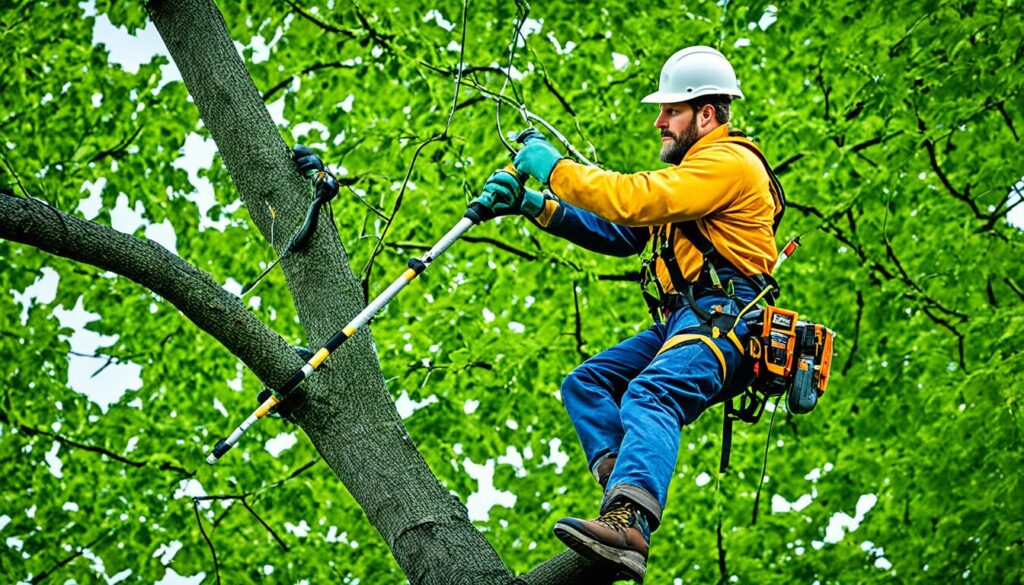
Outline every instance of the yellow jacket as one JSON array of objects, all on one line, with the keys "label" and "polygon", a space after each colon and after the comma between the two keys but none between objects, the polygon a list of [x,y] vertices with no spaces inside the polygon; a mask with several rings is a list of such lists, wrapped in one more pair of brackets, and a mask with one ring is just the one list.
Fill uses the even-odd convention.
[{"label": "yellow jacket", "polygon": [[[773,220],[779,204],[771,193],[769,175],[759,157],[737,142],[748,139],[729,135],[728,125],[722,125],[700,139],[689,151],[680,164],[661,170],[626,174],[585,166],[563,158],[554,169],[550,179],[551,191],[570,205],[586,210],[614,224],[629,227],[647,227],[651,234],[668,233],[667,224],[693,220],[722,256],[747,275],[769,274],[777,256],[773,227]],[[703,255],[685,238],[677,235],[674,249],[683,277],[690,282],[696,281],[703,263]],[[665,263],[659,259],[654,268],[665,292],[674,291]],[[543,226],[551,216],[553,209],[549,206],[539,219]]]}]

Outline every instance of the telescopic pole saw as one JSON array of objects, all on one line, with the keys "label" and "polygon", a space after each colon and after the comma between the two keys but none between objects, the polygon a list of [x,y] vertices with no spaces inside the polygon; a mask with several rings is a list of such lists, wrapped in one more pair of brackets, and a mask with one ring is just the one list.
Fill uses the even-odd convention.
[{"label": "telescopic pole saw", "polygon": [[467,209],[462,219],[453,227],[421,258],[410,258],[406,271],[375,298],[349,323],[332,337],[279,389],[275,391],[240,425],[225,439],[217,443],[212,452],[206,459],[207,464],[214,464],[230,450],[247,430],[268,413],[307,378],[340,346],[354,335],[359,328],[367,323],[378,313],[403,289],[409,284],[456,241],[475,225],[489,219],[492,215],[491,211],[479,203],[474,202]]}]

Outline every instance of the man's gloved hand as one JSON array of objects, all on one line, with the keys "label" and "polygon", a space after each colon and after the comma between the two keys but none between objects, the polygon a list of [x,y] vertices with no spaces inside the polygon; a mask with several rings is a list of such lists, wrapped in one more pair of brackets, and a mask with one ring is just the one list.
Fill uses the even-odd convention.
[{"label": "man's gloved hand", "polygon": [[318,172],[327,170],[322,160],[307,147],[300,145],[295,145],[292,150],[292,159],[296,166],[298,172],[308,179],[311,179]]},{"label": "man's gloved hand", "polygon": [[514,165],[518,173],[528,175],[536,179],[545,185],[549,183],[551,174],[558,162],[563,158],[556,148],[549,143],[544,135],[538,131],[531,128],[519,133],[516,140],[524,145],[514,159]]},{"label": "man's gloved hand", "polygon": [[542,211],[544,203],[544,196],[538,192],[523,188],[518,178],[507,170],[499,169],[490,176],[485,183],[480,196],[473,200],[472,204],[478,204],[489,210],[494,217],[519,213],[531,217],[535,217]]}]

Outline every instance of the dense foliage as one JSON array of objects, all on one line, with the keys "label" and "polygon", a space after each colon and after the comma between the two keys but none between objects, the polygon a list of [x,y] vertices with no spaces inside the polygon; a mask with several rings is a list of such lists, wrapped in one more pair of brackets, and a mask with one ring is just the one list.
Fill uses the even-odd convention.
[{"label": "dense foliage", "polygon": [[[1021,396],[1024,322],[1024,236],[1006,220],[1022,175],[1024,20],[1018,2],[799,2],[777,7],[755,2],[536,4],[531,7],[505,95],[554,123],[582,150],[608,168],[632,172],[657,166],[653,108],[639,104],[669,54],[688,43],[716,45],[733,61],[748,99],[734,104],[734,126],[754,136],[776,164],[792,204],[778,240],[804,233],[804,247],[779,271],[784,303],[838,331],[837,363],[829,392],[813,415],[777,416],[757,521],[751,521],[768,424],[737,429],[731,471],[716,482],[721,411],[712,411],[685,432],[664,526],[654,537],[649,577],[653,583],[925,582],[1018,583],[1024,576],[1024,502]],[[238,583],[269,573],[278,582],[403,583],[404,578],[361,511],[303,438],[276,456],[264,448],[270,438],[297,430],[282,421],[263,421],[219,467],[204,467],[205,451],[254,406],[259,383],[230,354],[159,298],[124,279],[3,241],[0,280],[0,474],[0,573],[10,580],[94,581],[105,576],[151,583],[171,574],[213,579],[212,543],[222,579]],[[647,325],[648,318],[629,274],[637,259],[608,260],[557,241],[514,217],[475,230],[373,323],[382,368],[400,407],[419,406],[405,423],[439,479],[480,515],[479,526],[512,569],[521,573],[563,549],[549,528],[561,515],[593,515],[600,499],[557,393],[561,376],[582,360]],[[353,264],[373,294],[451,225],[489,172],[509,160],[496,134],[493,93],[500,92],[520,7],[510,2],[333,2],[314,7],[285,2],[221,3],[225,19],[287,142],[313,145],[349,184],[333,205],[333,218]],[[0,12],[0,187],[110,225],[124,209],[141,213],[137,236],[169,221],[179,255],[231,287],[250,281],[274,256],[249,222],[249,214],[303,214],[305,210],[243,208],[218,157],[193,177],[180,161],[205,135],[183,83],[161,83],[171,70],[166,57],[142,58],[138,68],[109,62],[98,23],[123,27],[118,34],[154,34],[141,5],[24,2]],[[305,344],[279,270],[251,294],[253,313],[296,344]],[[71,389],[69,377],[87,378],[104,363],[140,365],[141,383],[107,406]],[[57,317],[78,305],[97,316],[74,336],[105,335],[88,350],[101,356],[79,372],[73,330]],[[493,468],[493,487],[505,494],[484,518],[473,495],[492,491],[483,468]],[[56,293],[21,294],[56,273]],[[468,68],[448,126],[460,58]],[[514,107],[500,116],[504,131],[522,126]],[[208,209],[196,192],[208,180],[216,203]]]}]

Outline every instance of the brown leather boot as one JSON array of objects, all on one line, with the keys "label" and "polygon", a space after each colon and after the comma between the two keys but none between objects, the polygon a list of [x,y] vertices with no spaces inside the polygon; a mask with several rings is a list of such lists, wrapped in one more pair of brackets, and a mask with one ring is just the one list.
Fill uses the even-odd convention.
[{"label": "brown leather boot", "polygon": [[612,563],[626,577],[643,584],[649,547],[650,533],[646,516],[631,502],[626,501],[614,504],[597,519],[590,521],[573,518],[564,518],[558,521],[553,529],[554,534],[570,548],[590,560]]},{"label": "brown leather boot", "polygon": [[609,478],[613,471],[617,457],[614,455],[610,455],[599,462],[593,471],[595,478],[602,488],[606,488]]}]

